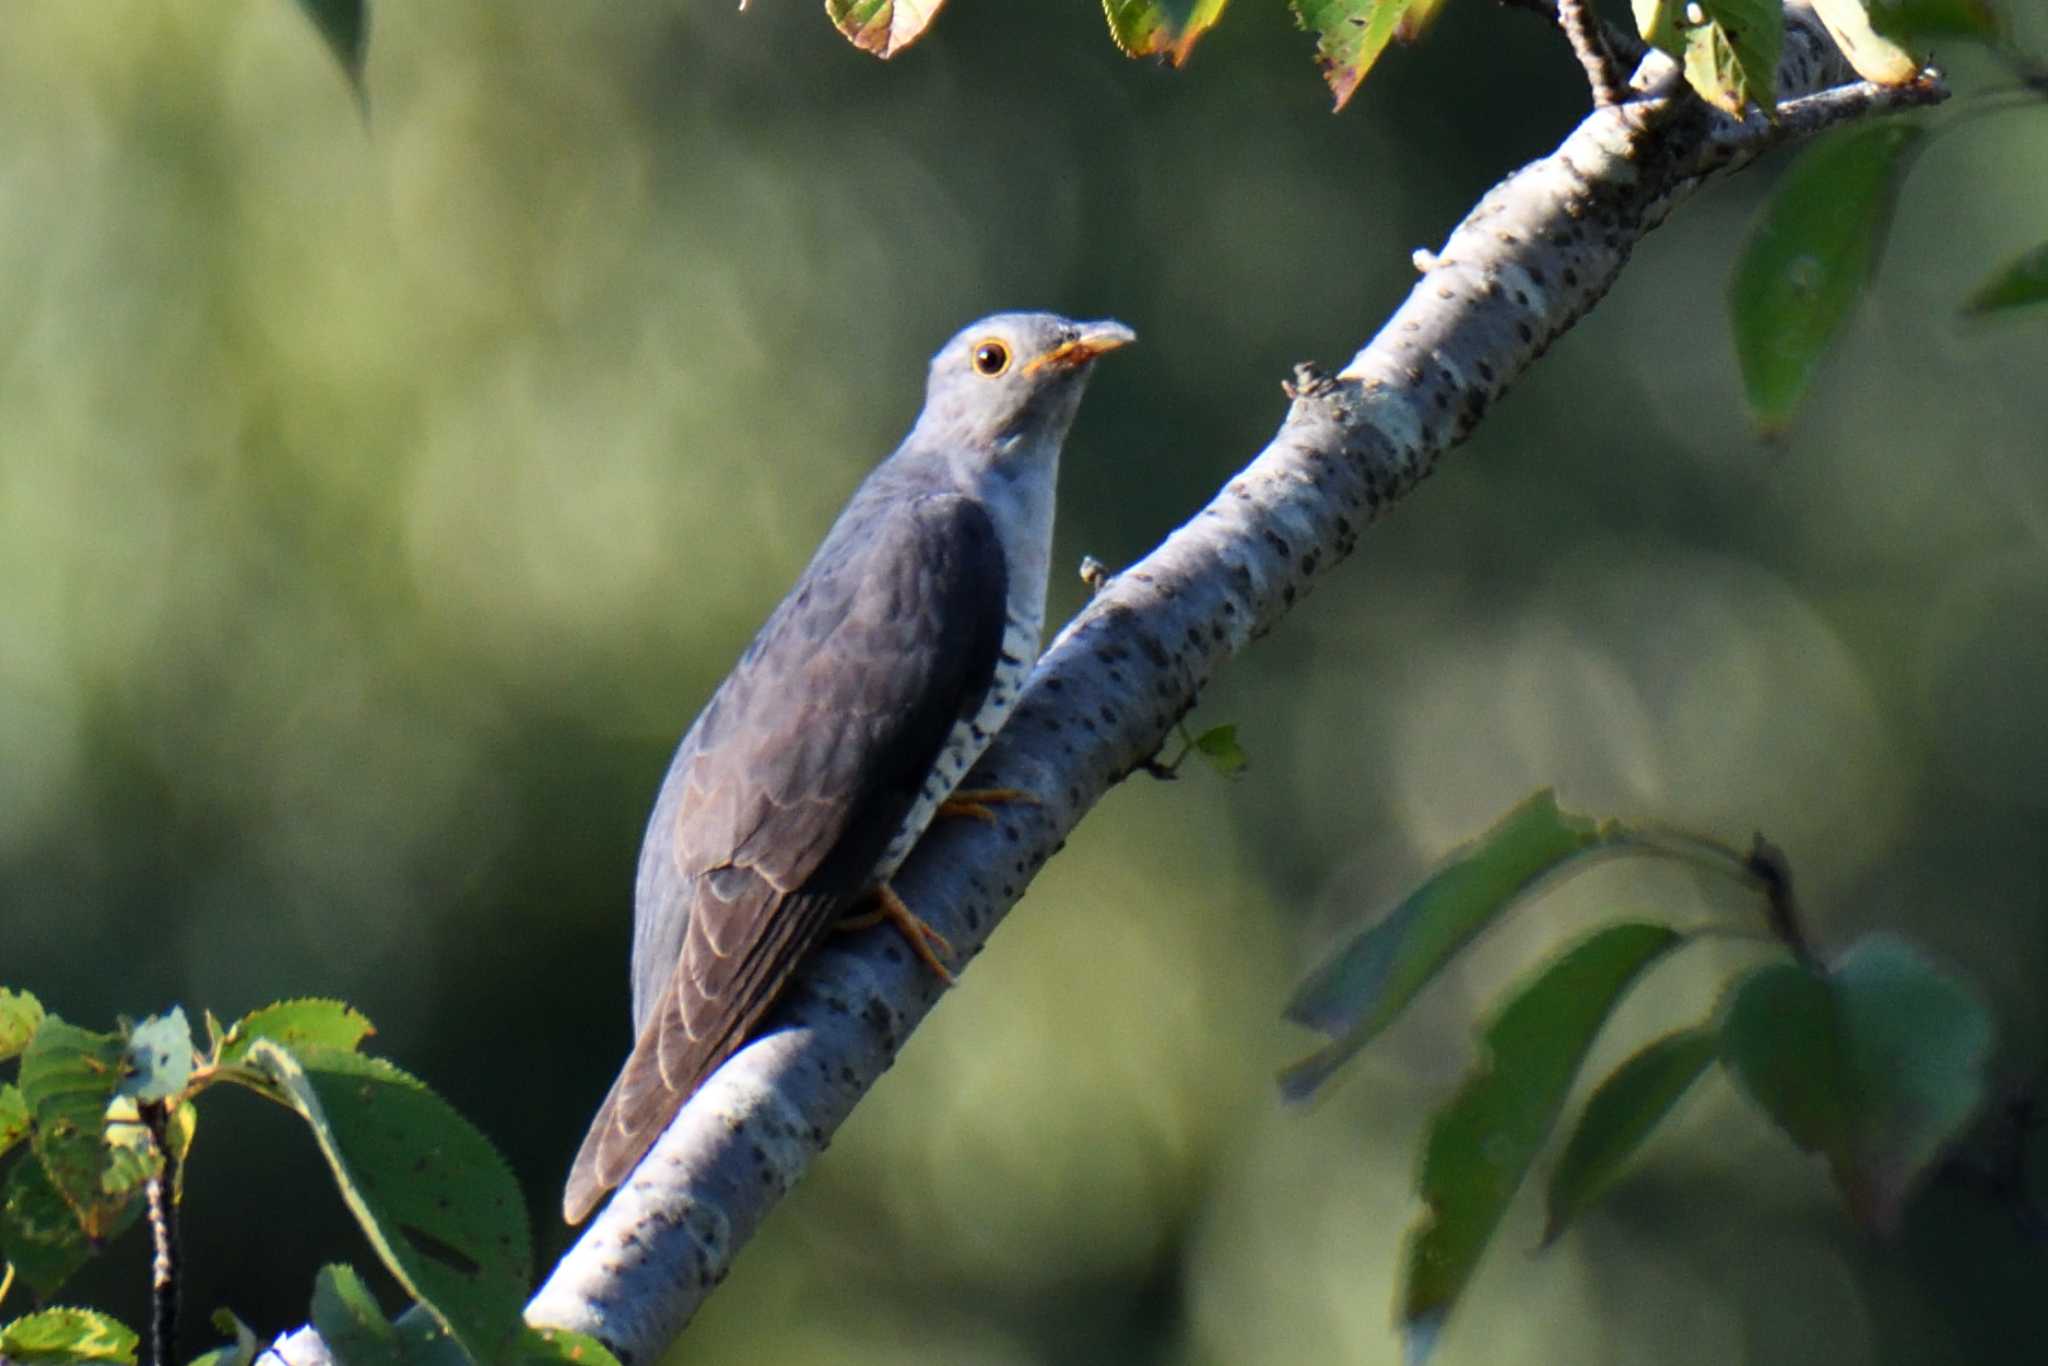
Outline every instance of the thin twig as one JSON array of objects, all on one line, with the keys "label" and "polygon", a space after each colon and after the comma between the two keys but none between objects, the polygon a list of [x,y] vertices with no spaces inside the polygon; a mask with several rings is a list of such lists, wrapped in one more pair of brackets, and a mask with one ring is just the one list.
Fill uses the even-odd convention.
[{"label": "thin twig", "polygon": [[1589,0],[1557,0],[1557,21],[1586,75],[1596,107],[1607,107],[1620,103],[1627,88],[1628,77],[1608,42],[1605,28],[1592,12]]},{"label": "thin twig", "polygon": [[177,1264],[178,1258],[178,1232],[175,1193],[177,1178],[177,1156],[167,1136],[169,1115],[165,1103],[152,1101],[137,1106],[160,1160],[159,1170],[146,1181],[147,1212],[153,1238],[151,1338],[153,1366],[172,1366],[174,1359],[178,1304]]}]

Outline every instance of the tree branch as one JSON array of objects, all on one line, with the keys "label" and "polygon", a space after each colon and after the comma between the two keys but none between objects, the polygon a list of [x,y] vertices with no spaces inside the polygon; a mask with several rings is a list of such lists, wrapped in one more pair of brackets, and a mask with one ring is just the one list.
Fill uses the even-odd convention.
[{"label": "tree branch", "polygon": [[[1780,90],[1789,97],[1776,119],[1727,120],[1690,95],[1669,59],[1651,52],[1631,82],[1638,97],[1594,110],[1552,155],[1513,174],[1486,195],[1436,254],[1418,254],[1423,277],[1383,330],[1336,375],[1299,384],[1278,434],[1201,512],[1145,559],[1111,580],[1044,654],[1014,715],[967,782],[1029,789],[1040,801],[1005,805],[996,824],[948,822],[929,832],[893,884],[968,960],[1095,801],[1152,757],[1219,667],[1279,621],[1382,512],[1420,483],[1522,373],[1609,289],[1637,242],[1707,179],[1738,169],[1771,147],[1865,115],[1938,102],[1947,92],[1933,79],[1898,89],[1836,84],[1850,75],[1809,13],[1790,10]],[[765,1031],[701,1088],[528,1306],[529,1322],[595,1334],[630,1362],[652,1361],[682,1329],[771,1208],[793,1186],[938,998],[937,984],[888,931],[837,939],[810,961]],[[321,1360],[309,1329],[279,1349],[292,1362]]]}]

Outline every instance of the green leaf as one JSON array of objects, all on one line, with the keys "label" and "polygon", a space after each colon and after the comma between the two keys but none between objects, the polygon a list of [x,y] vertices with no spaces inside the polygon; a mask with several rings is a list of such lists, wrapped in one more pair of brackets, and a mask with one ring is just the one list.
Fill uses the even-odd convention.
[{"label": "green leaf", "polygon": [[885,60],[892,57],[917,40],[932,22],[944,0],[826,0],[826,15],[845,37],[857,47]]},{"label": "green leaf", "polygon": [[1103,0],[1104,13],[1114,42],[1131,57],[1164,56],[1177,66],[1185,64],[1197,40],[1219,20],[1229,0]]},{"label": "green leaf", "polygon": [[240,1018],[229,1027],[219,1047],[219,1061],[227,1066],[241,1063],[254,1039],[269,1039],[292,1051],[315,1046],[354,1052],[375,1031],[367,1017],[339,1000],[303,998],[272,1003]]},{"label": "green leaf", "polygon": [[370,23],[368,0],[298,0],[299,7],[309,18],[341,68],[352,90],[361,101],[367,97],[364,82]]},{"label": "green leaf", "polygon": [[1485,834],[1456,854],[1386,917],[1354,939],[1303,982],[1287,1006],[1287,1018],[1330,1035],[1335,1042],[1285,1071],[1281,1079],[1283,1093],[1296,1100],[1309,1094],[1370,1039],[1378,1034],[1464,946],[1543,880],[1576,859],[1619,843],[1625,832],[1614,822],[1598,822],[1559,810],[1552,792],[1544,789],[1523,802]]},{"label": "green leaf", "polygon": [[1809,388],[1821,362],[1871,278],[1888,231],[1903,170],[1924,133],[1917,125],[1889,121],[1849,129],[1821,140],[1787,170],[1745,246],[1731,285],[1730,304],[1735,342],[1750,409],[1766,432],[1781,430]]},{"label": "green leaf", "polygon": [[[92,1245],[69,1206],[53,1184],[40,1161],[20,1159],[9,1166],[4,1183],[0,1183],[0,1253],[39,1300],[48,1299],[91,1256]],[[128,1219],[117,1221],[115,1234],[131,1220],[139,1202],[130,1204]]]},{"label": "green leaf", "polygon": [[1718,1032],[1708,1025],[1666,1034],[1637,1052],[1605,1079],[1589,1099],[1552,1174],[1548,1191],[1548,1219],[1543,1243],[1552,1243],[1614,1180],[1662,1120],[1716,1058],[1719,1048]]},{"label": "green leaf", "polygon": [[1481,1057],[1452,1100],[1432,1117],[1418,1188],[1427,1208],[1408,1236],[1400,1318],[1412,1363],[1428,1353],[1442,1325],[1471,1276],[1535,1156],[1547,1139],[1585,1056],[1601,1026],[1640,973],[1684,940],[1676,930],[1653,924],[1623,923],[1601,930],[1566,951],[1506,1002],[1483,1033]]},{"label": "green leaf", "polygon": [[511,1356],[512,1366],[621,1366],[618,1360],[597,1338],[556,1328],[527,1328],[516,1343]]},{"label": "green leaf", "polygon": [[348,1205],[382,1260],[407,1291],[431,1312],[473,1358],[491,1361],[516,1332],[531,1268],[529,1235],[520,1191],[503,1159],[468,1122],[417,1079],[381,1060],[331,1048],[307,1047],[298,1056],[271,1040],[257,1040],[247,1049],[247,1064],[262,1071],[309,1124]]},{"label": "green leaf", "polygon": [[1238,726],[1233,723],[1210,728],[1194,738],[1191,746],[1218,772],[1229,779],[1240,776],[1249,765],[1249,758],[1237,739]]},{"label": "green leaf", "polygon": [[33,1121],[32,1146],[52,1183],[72,1209],[86,1235],[94,1240],[107,1236],[143,1177],[117,1161],[104,1139],[104,1116],[122,1078],[123,1050],[117,1037],[84,1030],[47,1016],[20,1061],[19,1085]]},{"label": "green leaf", "polygon": [[168,1013],[147,1019],[130,1030],[123,1058],[123,1075],[115,1094],[142,1103],[163,1101],[181,1093],[189,1081],[194,1063],[193,1039],[182,1008],[175,1007]]},{"label": "green leaf", "polygon": [[6,1061],[20,1054],[25,1048],[46,1014],[39,1001],[32,994],[0,988],[0,1061]]},{"label": "green leaf", "polygon": [[1775,82],[1783,41],[1783,12],[1780,0],[1696,0],[1684,6],[1689,19],[1695,3],[1705,22],[1681,24],[1684,43],[1682,58],[1687,81],[1701,97],[1733,117],[1741,118],[1752,103],[1769,115],[1776,109]]},{"label": "green leaf", "polygon": [[0,1327],[0,1361],[28,1363],[115,1363],[130,1366],[136,1361],[137,1335],[113,1317],[92,1310],[63,1307],[36,1312]]},{"label": "green leaf", "polygon": [[1315,61],[1333,94],[1336,111],[1346,105],[1392,40],[1414,41],[1442,8],[1443,0],[1289,0],[1298,26],[1317,37]]},{"label": "green leaf", "polygon": [[1991,42],[2001,39],[2004,25],[1988,0],[1866,0],[1871,26],[1878,32],[1909,47],[1924,49],[1930,43],[1947,37]]},{"label": "green leaf", "polygon": [[325,1265],[316,1275],[310,1318],[330,1352],[342,1366],[405,1366],[405,1357],[396,1331],[352,1267],[342,1264]]},{"label": "green leaf", "polygon": [[1881,933],[1858,940],[1824,976],[1796,963],[1760,968],[1738,983],[1731,994],[1722,1031],[1724,1057],[1750,1096],[1795,1142],[1824,1156],[1854,1215],[1869,1228],[1890,1231],[1916,1183],[1974,1116],[1986,1092],[1984,1072],[1995,1033],[1989,1012],[1971,989],[1935,970],[1909,943]]},{"label": "green leaf", "polygon": [[221,1307],[211,1315],[210,1322],[217,1331],[233,1339],[233,1343],[195,1357],[189,1366],[252,1366],[264,1346],[252,1329],[230,1310]]},{"label": "green leaf", "polygon": [[29,1133],[30,1119],[27,1106],[18,1087],[11,1083],[0,1084],[0,1156],[6,1153]]},{"label": "green leaf", "polygon": [[2006,264],[1990,276],[1972,292],[1963,309],[1965,316],[1978,317],[2048,302],[2048,243],[2043,243]]}]

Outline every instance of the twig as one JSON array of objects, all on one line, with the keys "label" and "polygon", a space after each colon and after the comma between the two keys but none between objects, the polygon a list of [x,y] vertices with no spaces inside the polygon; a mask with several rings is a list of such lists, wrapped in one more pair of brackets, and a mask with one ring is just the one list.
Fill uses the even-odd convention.
[{"label": "twig", "polygon": [[1589,0],[1556,0],[1557,21],[1587,77],[1596,109],[1620,103],[1627,88],[1628,77],[1608,42],[1605,28],[1592,12]]},{"label": "twig", "polygon": [[168,1138],[168,1112],[164,1102],[154,1101],[139,1104],[138,1111],[160,1160],[158,1170],[147,1180],[145,1195],[154,1248],[151,1285],[151,1341],[153,1366],[174,1366],[178,1307],[178,1232],[176,1198],[177,1156]]}]

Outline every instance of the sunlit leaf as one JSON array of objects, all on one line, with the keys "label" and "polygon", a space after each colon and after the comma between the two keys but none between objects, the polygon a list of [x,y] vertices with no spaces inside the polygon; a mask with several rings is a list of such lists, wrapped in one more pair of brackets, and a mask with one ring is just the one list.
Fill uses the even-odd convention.
[{"label": "sunlit leaf", "polygon": [[1390,42],[1396,38],[1411,39],[1441,6],[1441,0],[1289,0],[1299,26],[1317,38],[1315,61],[1333,94],[1335,109],[1343,109]]},{"label": "sunlit leaf", "polygon": [[[104,1116],[122,1076],[123,1050],[116,1036],[79,1029],[53,1016],[45,1019],[21,1058],[18,1082],[33,1122],[32,1146],[38,1159],[90,1238],[106,1237],[139,1182],[140,1174],[126,1181],[103,1137]],[[117,1178],[111,1189],[105,1181],[110,1175]]]},{"label": "sunlit leaf", "polygon": [[1715,1060],[1719,1047],[1718,1031],[1708,1026],[1666,1034],[1635,1053],[1602,1082],[1588,1101],[1551,1176],[1548,1191],[1548,1219],[1543,1241],[1552,1242],[1609,1186],[1680,1099]]},{"label": "sunlit leaf", "polygon": [[275,1087],[308,1122],[347,1203],[379,1256],[405,1289],[442,1323],[473,1358],[490,1361],[517,1331],[531,1269],[529,1234],[520,1190],[503,1160],[480,1133],[419,1080],[383,1061],[339,1049],[308,1047],[298,1056],[270,1040],[256,1040],[247,1050],[246,1063],[267,1073]]},{"label": "sunlit leaf", "polygon": [[166,1014],[150,1018],[135,1026],[129,1033],[123,1056],[123,1074],[116,1093],[140,1103],[165,1100],[182,1092],[190,1079],[194,1060],[192,1035],[182,1009],[175,1007]]},{"label": "sunlit leaf", "polygon": [[1330,1035],[1334,1042],[1282,1074],[1282,1091],[1292,1098],[1304,1097],[1390,1022],[1460,950],[1542,880],[1578,858],[1610,845],[1624,836],[1620,826],[1561,811],[1547,789],[1526,800],[1486,833],[1457,853],[1382,920],[1352,940],[1301,984],[1286,1009],[1287,1018]]},{"label": "sunlit leaf", "polygon": [[1776,75],[1783,43],[1783,9],[1779,0],[1692,0],[1706,20],[1700,24],[1686,24],[1683,61],[1686,78],[1700,96],[1732,116],[1741,117],[1752,103],[1768,114],[1776,110]]},{"label": "sunlit leaf", "polygon": [[1112,38],[1125,53],[1134,57],[1164,56],[1177,65],[1184,64],[1198,39],[1219,20],[1229,0],[1102,0]]},{"label": "sunlit leaf", "polygon": [[365,97],[364,75],[367,58],[370,22],[368,0],[298,0],[299,7],[308,16],[359,99]]},{"label": "sunlit leaf", "polygon": [[0,988],[0,1061],[11,1059],[22,1052],[45,1016],[39,1000],[29,993]]},{"label": "sunlit leaf", "polygon": [[1981,316],[2048,303],[2048,243],[2043,243],[2006,264],[1980,284],[1963,307],[1966,315]]},{"label": "sunlit leaf", "polygon": [[597,1338],[556,1328],[527,1328],[509,1355],[509,1366],[619,1366],[618,1360]]},{"label": "sunlit leaf", "polygon": [[825,8],[829,19],[854,45],[883,59],[892,57],[918,39],[934,19],[944,0],[826,0]]},{"label": "sunlit leaf", "polygon": [[1897,86],[1912,82],[1918,75],[1923,63],[1899,43],[1878,33],[1873,27],[1866,0],[1812,0],[1814,10],[1846,59],[1862,79],[1889,86]]},{"label": "sunlit leaf", "polygon": [[1193,739],[1192,746],[1213,768],[1224,776],[1233,778],[1241,775],[1249,765],[1249,758],[1237,738],[1238,726],[1234,723],[1216,726],[1205,731]]},{"label": "sunlit leaf", "polygon": [[135,1362],[139,1338],[133,1331],[107,1314],[81,1308],[59,1307],[33,1313],[0,1327],[0,1363],[112,1363],[128,1366]]},{"label": "sunlit leaf", "polygon": [[405,1366],[405,1358],[395,1329],[352,1267],[335,1264],[322,1267],[316,1275],[310,1318],[330,1352],[347,1366]]},{"label": "sunlit leaf", "polygon": [[1825,1157],[1855,1216],[1873,1229],[1890,1230],[1914,1186],[1981,1105],[1994,1030],[1988,1010],[1970,989],[1934,969],[1910,944],[1882,933],[1858,941],[1825,975],[1796,964],[1767,965],[1742,980],[1731,995],[1723,1027],[1724,1056],[1750,1096],[1796,1143]]},{"label": "sunlit leaf", "polygon": [[240,1062],[255,1039],[267,1038],[291,1050],[314,1046],[352,1051],[375,1032],[369,1020],[355,1009],[335,999],[303,998],[277,1002],[246,1014],[228,1027],[220,1047],[220,1060],[228,1065]]},{"label": "sunlit leaf", "polygon": [[1643,971],[1684,940],[1676,930],[1652,924],[1624,923],[1605,928],[1566,951],[1509,998],[1482,1035],[1482,1055],[1454,1098],[1432,1117],[1419,1181],[1425,1211],[1408,1236],[1399,1316],[1413,1362],[1426,1353],[1471,1276],[1533,1160],[1550,1133],[1585,1056],[1604,1021]]},{"label": "sunlit leaf", "polygon": [[1787,170],[1746,243],[1731,286],[1730,304],[1735,341],[1750,409],[1765,431],[1781,429],[1809,388],[1821,362],[1866,287],[1883,249],[1904,167],[1924,134],[1916,125],[1889,121],[1846,130],[1820,141]]},{"label": "sunlit leaf", "polygon": [[5,1154],[29,1133],[30,1121],[27,1105],[18,1087],[11,1083],[0,1084],[0,1156]]}]

